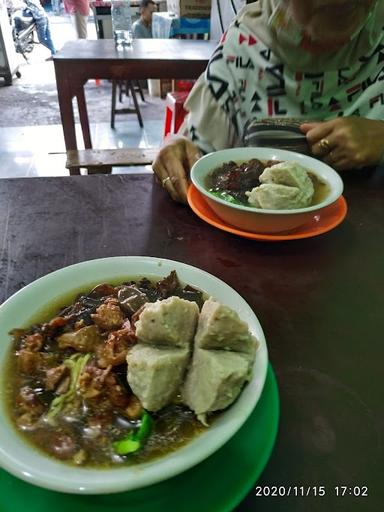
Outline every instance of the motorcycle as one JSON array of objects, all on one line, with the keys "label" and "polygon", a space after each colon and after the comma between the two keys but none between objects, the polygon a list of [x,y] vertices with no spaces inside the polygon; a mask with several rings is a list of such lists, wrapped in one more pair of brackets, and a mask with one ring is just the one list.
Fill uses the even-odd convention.
[{"label": "motorcycle", "polygon": [[28,59],[26,54],[30,53],[37,42],[35,40],[34,35],[36,31],[36,24],[31,11],[27,6],[14,11],[9,14],[12,27],[12,34],[16,52],[21,54],[26,61]]}]

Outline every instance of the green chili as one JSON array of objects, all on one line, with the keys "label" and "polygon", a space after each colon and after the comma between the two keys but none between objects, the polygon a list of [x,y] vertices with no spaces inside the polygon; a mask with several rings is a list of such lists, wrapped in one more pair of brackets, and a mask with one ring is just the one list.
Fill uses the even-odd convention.
[{"label": "green chili", "polygon": [[144,411],[141,420],[141,424],[138,430],[134,431],[129,434],[124,438],[114,442],[112,445],[115,452],[119,455],[126,455],[130,453],[134,453],[143,447],[147,439],[151,433],[153,424],[153,420],[147,411]]}]

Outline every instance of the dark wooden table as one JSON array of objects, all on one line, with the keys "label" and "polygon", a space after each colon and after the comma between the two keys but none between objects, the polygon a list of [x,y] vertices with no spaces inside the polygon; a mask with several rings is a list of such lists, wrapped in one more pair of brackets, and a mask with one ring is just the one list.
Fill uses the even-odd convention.
[{"label": "dark wooden table", "polygon": [[[384,327],[384,168],[371,173],[350,173],[346,182],[346,196],[350,209],[344,223],[331,232],[316,238],[286,243],[264,243],[245,240],[217,230],[201,221],[188,208],[173,203],[149,175],[102,175],[54,178],[0,179],[0,233],[1,247],[0,270],[0,302],[26,284],[58,268],[88,259],[120,255],[148,255],[179,260],[201,268],[224,280],[246,299],[258,316],[266,335],[271,361],[278,380],[281,403],[280,429],[274,451],[257,485],[268,489],[272,486],[325,487],[325,497],[256,497],[254,488],[237,509],[241,512],[382,512],[384,503],[383,482],[384,458],[383,454],[384,408],[383,391]],[[368,487],[368,497],[349,496],[349,487]],[[337,497],[335,487],[348,486],[347,495]]]},{"label": "dark wooden table", "polygon": [[72,101],[75,96],[77,100],[85,148],[92,148],[88,117],[84,92],[84,84],[90,79],[134,80],[151,78],[156,79],[164,78],[175,79],[196,79],[205,69],[217,43],[210,41],[163,39],[150,39],[134,40],[132,47],[118,51],[113,40],[79,40],[67,42],[64,46],[54,57],[54,61],[59,103],[66,149],[77,149],[74,115]]}]

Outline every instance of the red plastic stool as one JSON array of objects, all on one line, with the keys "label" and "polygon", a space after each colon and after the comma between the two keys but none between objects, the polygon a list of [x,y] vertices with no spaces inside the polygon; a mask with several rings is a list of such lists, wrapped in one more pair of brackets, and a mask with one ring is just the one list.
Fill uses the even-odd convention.
[{"label": "red plastic stool", "polygon": [[183,92],[174,91],[167,94],[166,101],[166,110],[164,130],[164,138],[170,133],[176,133],[181,125],[187,112],[183,108],[185,102],[189,94],[187,91]]},{"label": "red plastic stool", "polygon": [[174,90],[176,91],[185,92],[189,92],[193,87],[196,81],[197,80],[175,80],[174,85]]}]

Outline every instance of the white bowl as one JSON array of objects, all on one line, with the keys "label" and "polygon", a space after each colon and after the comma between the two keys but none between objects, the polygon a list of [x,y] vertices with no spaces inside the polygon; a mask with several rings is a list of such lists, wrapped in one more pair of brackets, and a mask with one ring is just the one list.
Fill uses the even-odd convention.
[{"label": "white bowl", "polygon": [[[30,284],[15,294],[0,306],[0,376],[0,465],[14,475],[32,484],[63,492],[91,494],[109,493],[140,488],[169,478],[197,464],[217,450],[236,433],[252,412],[261,394],[267,371],[268,357],[264,334],[257,318],[251,308],[236,291],[219,279],[202,270],[179,262],[158,258],[133,256],[100,259],[88,261],[67,267],[47,275]],[[211,427],[183,447],[159,459],[131,467],[123,467],[108,469],[77,468],[55,460],[36,450],[19,435],[11,422],[5,406],[4,366],[9,354],[11,339],[8,333],[12,328],[28,326],[29,320],[41,309],[52,301],[73,291],[86,290],[98,283],[135,276],[164,277],[172,270],[176,270],[181,281],[200,289],[238,312],[239,316],[248,323],[250,329],[260,342],[254,366],[253,377],[243,390],[237,401],[215,421]]]},{"label": "white bowl", "polygon": [[[194,185],[204,197],[211,208],[222,220],[229,224],[247,231],[259,233],[276,233],[291,230],[300,226],[313,219],[314,215],[337,200],[343,192],[343,183],[338,173],[328,165],[318,160],[308,156],[280,149],[256,147],[226,149],[208,154],[199,159],[193,166],[191,170],[191,180]],[[207,188],[205,182],[207,175],[216,168],[229,161],[242,162],[255,158],[264,161],[270,160],[296,162],[315,174],[320,180],[328,184],[330,191],[324,200],[317,204],[305,208],[288,210],[271,210],[245,206],[228,202],[210,193]]]}]

